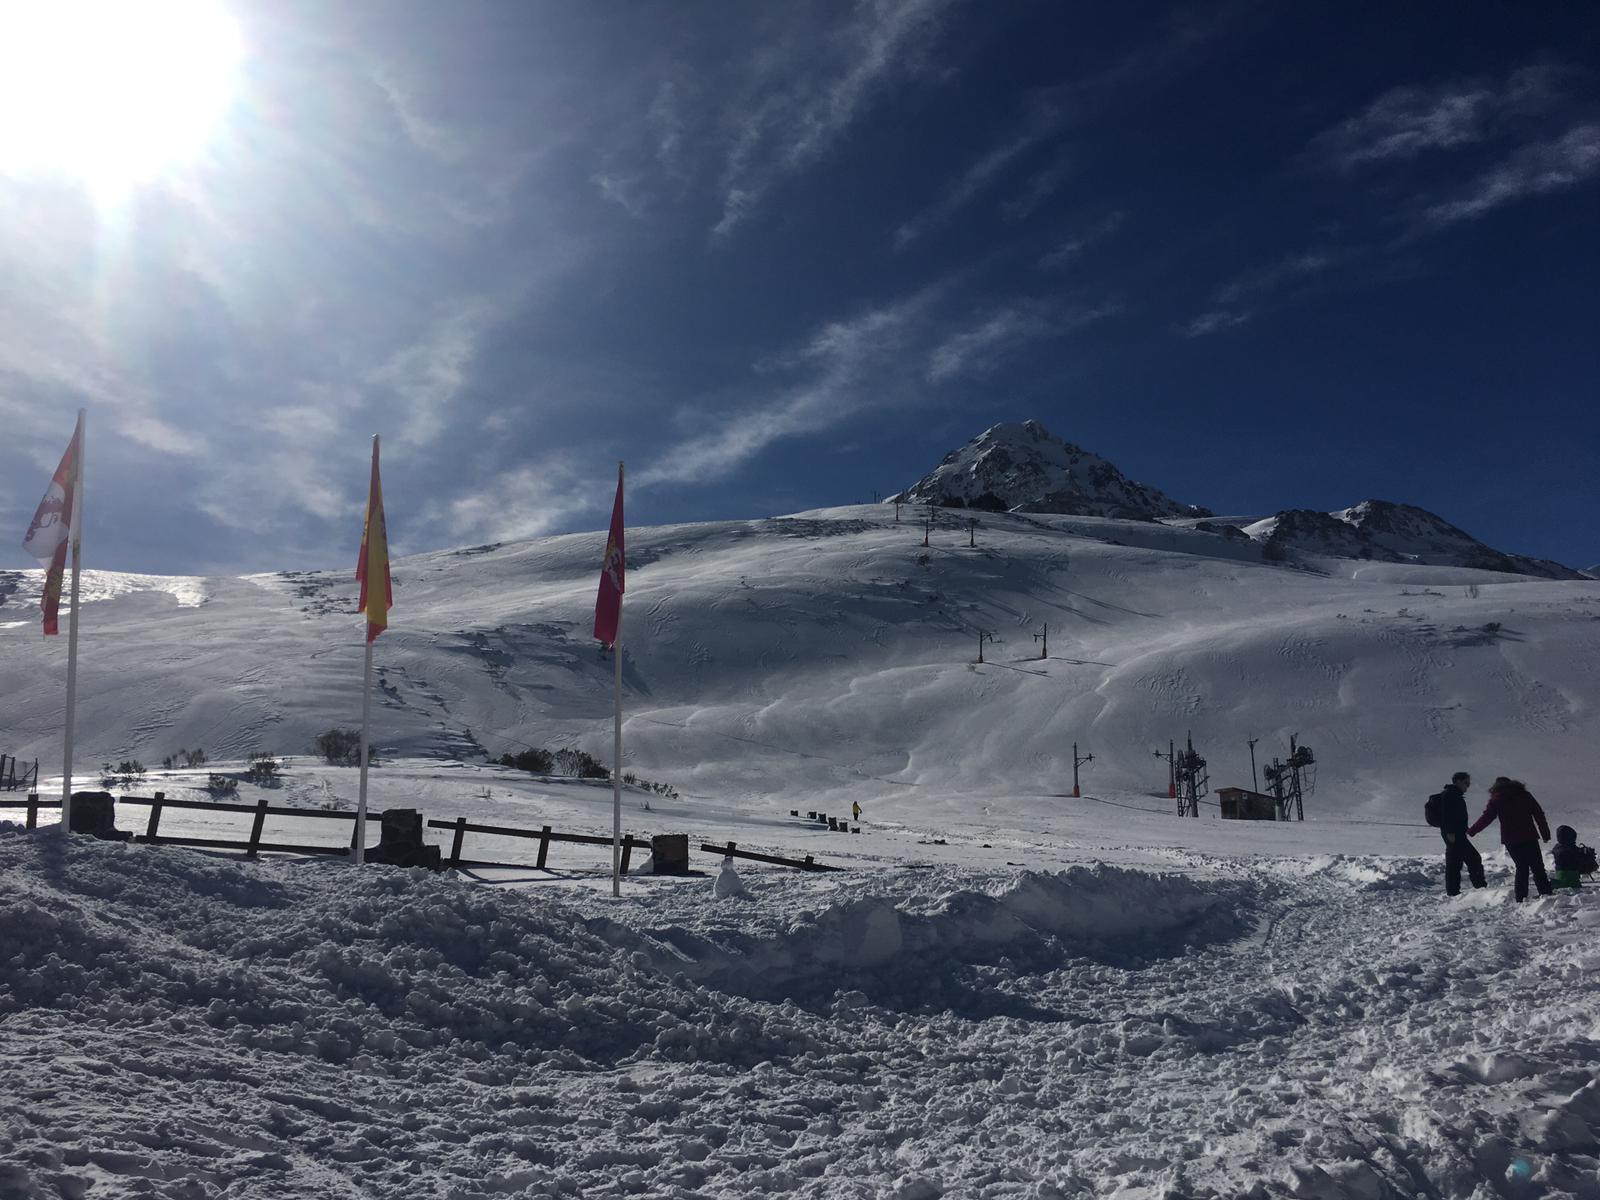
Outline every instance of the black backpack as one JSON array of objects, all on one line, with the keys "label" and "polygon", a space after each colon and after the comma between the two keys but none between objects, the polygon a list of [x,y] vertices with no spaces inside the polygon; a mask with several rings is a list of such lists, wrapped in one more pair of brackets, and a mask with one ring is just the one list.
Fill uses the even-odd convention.
[{"label": "black backpack", "polygon": [[1441,792],[1430,796],[1425,803],[1424,813],[1427,824],[1434,827],[1441,827],[1442,813],[1442,806],[1445,795]]},{"label": "black backpack", "polygon": [[1579,870],[1581,874],[1593,874],[1600,868],[1595,849],[1587,845],[1580,845],[1577,850],[1581,856]]}]

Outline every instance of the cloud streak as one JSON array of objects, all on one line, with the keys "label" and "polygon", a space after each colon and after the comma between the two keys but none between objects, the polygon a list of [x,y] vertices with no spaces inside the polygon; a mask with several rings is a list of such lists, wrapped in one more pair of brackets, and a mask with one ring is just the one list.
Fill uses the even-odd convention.
[{"label": "cloud streak", "polygon": [[1555,66],[1539,65],[1516,70],[1498,85],[1483,80],[1396,88],[1379,97],[1367,109],[1316,136],[1309,148],[1310,159],[1323,169],[1347,174],[1364,167],[1409,161],[1432,151],[1452,150],[1487,141],[1505,132],[1516,119],[1543,114],[1559,101],[1565,72]]},{"label": "cloud streak", "polygon": [[721,213],[712,234],[724,239],[750,217],[780,183],[823,158],[892,84],[925,76],[925,58],[955,0],[859,0],[851,17],[819,42],[806,36],[760,56],[732,111],[735,115],[725,131],[727,149],[721,181]]},{"label": "cloud streak", "polygon": [[1522,147],[1449,199],[1429,204],[1421,213],[1418,224],[1425,231],[1436,231],[1465,221],[1476,220],[1517,201],[1576,186],[1600,176],[1600,124],[1581,124],[1557,139]]}]

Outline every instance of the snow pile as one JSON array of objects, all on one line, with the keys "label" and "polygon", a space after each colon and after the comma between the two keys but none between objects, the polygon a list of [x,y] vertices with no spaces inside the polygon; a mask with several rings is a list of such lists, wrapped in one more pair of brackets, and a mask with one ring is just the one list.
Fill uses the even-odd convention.
[{"label": "snow pile", "polygon": [[[1113,870],[1007,874],[883,870],[833,877],[748,869],[744,901],[711,904],[708,878],[635,883],[621,906],[600,892],[521,893],[418,872],[300,862],[250,863],[0,826],[0,1196],[442,1196],[976,1196],[993,1200],[1072,1196],[1590,1196],[1600,1178],[1600,1027],[1593,1010],[1599,892],[1511,906],[1497,858],[1492,888],[1447,905],[1413,863],[1335,856],[1288,870],[1260,861],[1216,859],[1196,878]],[[770,966],[785,972],[793,995],[757,999],[755,982]]]}]

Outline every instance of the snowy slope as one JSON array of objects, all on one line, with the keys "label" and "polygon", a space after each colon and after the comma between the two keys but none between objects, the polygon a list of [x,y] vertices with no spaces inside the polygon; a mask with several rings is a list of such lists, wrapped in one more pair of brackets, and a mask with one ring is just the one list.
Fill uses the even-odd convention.
[{"label": "snowy slope", "polygon": [[[1249,781],[1248,737],[1264,763],[1297,732],[1318,754],[1317,812],[1413,819],[1419,801],[1456,767],[1524,777],[1537,794],[1592,808],[1593,746],[1600,742],[1600,584],[1527,579],[1483,570],[1327,559],[1296,567],[1261,562],[1257,545],[1201,530],[1090,517],[981,514],[973,547],[967,529],[938,529],[924,551],[921,526],[874,505],[763,521],[632,529],[625,667],[628,766],[705,800],[764,810],[859,801],[886,815],[942,819],[991,802],[1025,814],[1069,789],[1072,743],[1096,754],[1088,779],[1099,790],[1165,791],[1165,767],[1151,752],[1192,732],[1217,785]],[[361,654],[352,580],[344,573],[297,572],[244,578],[163,579],[88,573],[80,689],[80,770],[132,755],[152,764],[182,746],[235,757],[253,749],[302,754],[320,730],[358,721]],[[376,653],[382,694],[374,708],[377,743],[395,753],[447,758],[572,743],[609,758],[610,666],[589,637],[600,534],[419,555],[396,563],[396,611]],[[0,612],[0,718],[7,749],[55,768],[65,639],[40,640],[31,606],[40,576],[27,572]],[[1036,636],[1048,626],[1050,659],[1040,662]]]},{"label": "snowy slope", "polygon": [[1149,520],[1169,516],[1206,516],[1207,510],[1178,503],[1156,489],[1130,480],[1108,460],[1050,435],[1039,422],[1030,420],[1017,424],[997,424],[947,456],[938,467],[910,487],[888,499],[890,503],[898,502],[972,507],[994,511],[1074,514]]}]

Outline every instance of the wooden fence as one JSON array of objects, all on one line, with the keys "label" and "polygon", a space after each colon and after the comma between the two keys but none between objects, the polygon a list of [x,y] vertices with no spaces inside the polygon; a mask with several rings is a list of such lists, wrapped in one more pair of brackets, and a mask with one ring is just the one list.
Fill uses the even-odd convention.
[{"label": "wooden fence", "polygon": [[[116,803],[149,807],[145,832],[135,834],[132,840],[150,844],[243,851],[248,858],[255,858],[262,852],[348,856],[356,844],[355,812],[276,806],[263,799],[253,804],[168,799],[162,791],[150,797],[120,797]],[[608,846],[614,842],[610,836],[561,833],[546,825],[537,830],[473,823],[461,816],[453,820],[427,820],[428,828],[454,831],[446,867],[530,870],[527,863],[509,863],[462,858],[463,843],[466,833],[539,840],[535,869],[546,870],[550,844],[556,842]],[[169,809],[250,814],[253,818],[248,840],[163,835],[159,831],[162,813]],[[351,821],[349,845],[312,845],[264,841],[263,834],[267,816]],[[700,844],[702,852],[812,871],[844,869],[815,861],[810,854],[800,860],[738,849],[736,842]],[[37,793],[29,793],[26,801],[0,800],[0,810],[26,808],[26,827],[36,828],[39,809],[60,809],[60,799],[41,800]],[[651,839],[626,835],[622,840],[621,871],[628,872],[634,849],[651,849]],[[368,824],[381,823],[382,811],[368,811]]]}]

